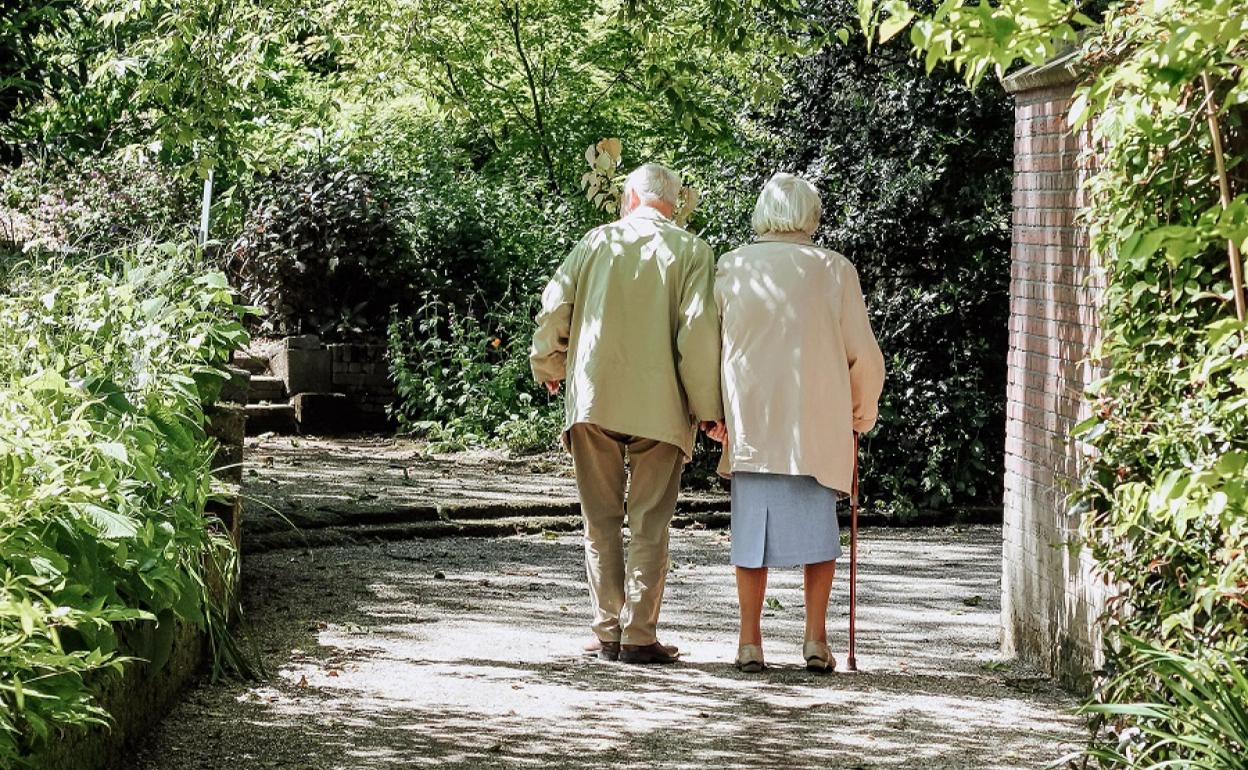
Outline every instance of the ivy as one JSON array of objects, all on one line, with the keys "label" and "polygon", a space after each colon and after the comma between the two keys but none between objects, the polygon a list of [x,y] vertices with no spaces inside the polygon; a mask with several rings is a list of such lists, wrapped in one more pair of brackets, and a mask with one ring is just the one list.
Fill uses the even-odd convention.
[{"label": "ivy", "polygon": [[[1085,512],[1082,537],[1113,594],[1104,615],[1107,677],[1087,712],[1112,718],[1097,727],[1090,753],[1105,766],[1243,768],[1248,737],[1225,718],[1248,713],[1248,684],[1241,673],[1248,649],[1248,330],[1243,318],[1242,255],[1248,241],[1248,7],[1239,0],[1150,1],[1109,3],[1101,28],[1088,33],[1078,57],[1088,75],[1072,101],[1070,123],[1089,129],[1096,171],[1088,183],[1086,212],[1092,255],[1104,274],[1099,351],[1108,373],[1088,391],[1093,415],[1073,431],[1093,455],[1084,488],[1076,502]],[[918,15],[910,35],[917,53],[932,62],[948,61],[971,82],[1020,60],[1038,63],[1072,40],[1073,24],[1088,24],[1077,4],[1052,0],[1007,0],[992,6],[945,2],[932,14]],[[862,5],[863,28],[880,35],[881,20],[911,13],[906,2]],[[997,23],[1008,15],[1016,30]]]}]

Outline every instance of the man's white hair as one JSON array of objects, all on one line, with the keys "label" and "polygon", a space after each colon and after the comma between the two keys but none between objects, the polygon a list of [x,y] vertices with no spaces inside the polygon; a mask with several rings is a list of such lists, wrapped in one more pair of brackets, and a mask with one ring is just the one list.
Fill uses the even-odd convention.
[{"label": "man's white hair", "polygon": [[647,163],[632,171],[625,180],[623,190],[624,201],[628,200],[631,193],[635,192],[641,204],[663,201],[674,206],[678,205],[680,191],[682,187],[681,177],[675,172],[662,165],[655,163]]},{"label": "man's white hair", "polygon": [[801,232],[811,236],[819,225],[821,214],[821,201],[816,188],[808,181],[789,173],[780,172],[773,175],[764,186],[757,201],[751,220],[752,228],[760,235]]}]

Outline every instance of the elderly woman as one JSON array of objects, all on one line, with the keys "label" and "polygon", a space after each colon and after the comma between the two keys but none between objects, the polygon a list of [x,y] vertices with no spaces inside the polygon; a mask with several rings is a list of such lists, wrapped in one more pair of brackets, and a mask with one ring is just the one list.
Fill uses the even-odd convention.
[{"label": "elderly woman", "polygon": [[803,565],[806,614],[804,656],[808,670],[828,673],[836,667],[827,642],[825,619],[837,560],[841,552],[836,503],[851,489],[856,435],[874,426],[884,374],[883,358],[872,331],[857,274],[852,264],[841,254],[811,243],[822,212],[818,193],[808,181],[780,172],[766,182],[751,218],[759,239],[720,257],[714,289],[722,320],[722,382],[726,420],[726,442],[719,472],[732,478],[731,561],[735,565],[740,609],[738,669],[753,673],[764,669],[760,623],[769,568]]}]

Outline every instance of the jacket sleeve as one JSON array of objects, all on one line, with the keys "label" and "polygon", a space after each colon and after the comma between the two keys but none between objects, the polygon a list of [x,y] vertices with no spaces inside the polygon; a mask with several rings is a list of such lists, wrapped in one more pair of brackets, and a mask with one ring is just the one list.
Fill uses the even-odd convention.
[{"label": "jacket sleeve", "polygon": [[577,275],[586,243],[583,239],[572,250],[557,270],[543,291],[540,311],[536,317],[536,326],[529,356],[533,376],[539,383],[563,381],[566,377],[566,363],[577,282]]},{"label": "jacket sleeve", "polygon": [[714,295],[714,258],[709,246],[699,239],[695,247],[690,266],[683,281],[677,320],[676,349],[679,376],[688,399],[691,413],[697,421],[715,421],[723,418],[720,366],[721,343],[719,314]]},{"label": "jacket sleeve", "polygon": [[850,383],[853,405],[853,430],[858,433],[865,433],[874,427],[878,418],[878,404],[884,381],[884,359],[871,327],[863,294],[857,273],[853,266],[846,263],[843,274],[841,312],[841,330],[849,367]]}]

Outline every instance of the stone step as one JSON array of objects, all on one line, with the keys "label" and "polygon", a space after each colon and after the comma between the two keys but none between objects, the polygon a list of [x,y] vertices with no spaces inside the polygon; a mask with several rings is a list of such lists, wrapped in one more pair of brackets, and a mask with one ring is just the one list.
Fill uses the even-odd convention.
[{"label": "stone step", "polygon": [[233,356],[232,365],[254,374],[264,375],[268,373],[269,369],[269,362],[267,358],[238,351],[236,351]]},{"label": "stone step", "polygon": [[246,405],[247,420],[246,427],[246,434],[252,436],[270,432],[282,434],[292,434],[297,432],[294,408],[290,403],[253,404]]},{"label": "stone step", "polygon": [[250,382],[249,395],[250,403],[283,401],[287,398],[285,384],[283,380],[277,377],[262,375],[253,375]]},{"label": "stone step", "polygon": [[[442,519],[431,521],[416,521],[293,529],[289,528],[264,532],[249,531],[243,542],[245,552],[253,553],[285,548],[305,548],[412,539],[431,539],[447,537],[503,537],[521,534],[568,533],[582,531],[583,523],[581,516],[515,516],[487,519]],[[728,513],[677,516],[672,523],[673,527],[719,529],[726,528],[730,522]]]},{"label": "stone step", "polygon": [[[460,503],[392,505],[382,502],[373,509],[361,504],[327,504],[313,507],[296,500],[297,505],[280,505],[280,515],[275,515],[258,503],[257,516],[248,523],[249,532],[264,534],[295,529],[304,530],[336,527],[357,528],[366,526],[408,524],[440,521],[458,523],[488,520],[579,517],[579,504],[574,500],[556,500],[541,502],[527,499],[512,501],[473,501]],[[728,525],[728,499],[702,501],[681,499],[672,525],[677,527],[701,524],[711,527]]]},{"label": "stone step", "polygon": [[250,382],[252,375],[249,371],[233,365],[227,365],[224,369],[228,375],[228,379],[223,384],[218,401],[240,404],[248,404],[250,397]]}]

